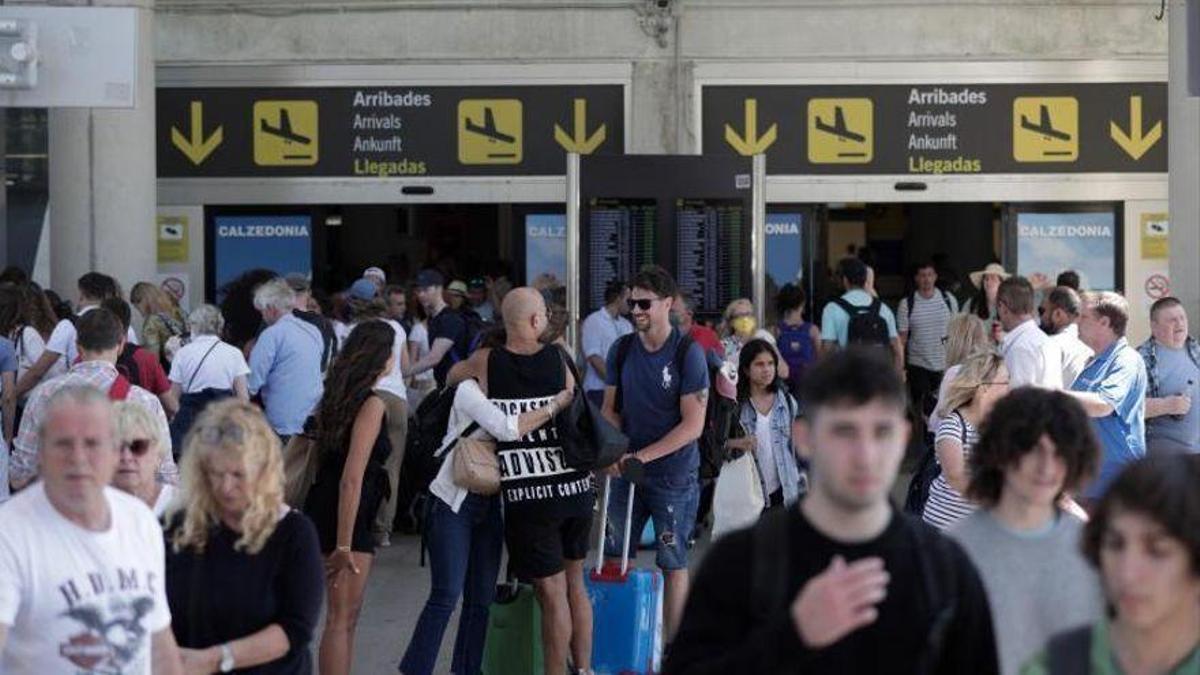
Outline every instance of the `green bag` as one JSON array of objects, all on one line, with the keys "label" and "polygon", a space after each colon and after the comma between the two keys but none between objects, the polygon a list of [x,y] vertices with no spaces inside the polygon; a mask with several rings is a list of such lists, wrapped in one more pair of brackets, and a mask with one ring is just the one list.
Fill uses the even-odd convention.
[{"label": "green bag", "polygon": [[482,664],[482,675],[544,675],[544,660],[541,636],[541,612],[533,588],[528,585],[513,583],[498,586],[496,599],[490,608]]}]

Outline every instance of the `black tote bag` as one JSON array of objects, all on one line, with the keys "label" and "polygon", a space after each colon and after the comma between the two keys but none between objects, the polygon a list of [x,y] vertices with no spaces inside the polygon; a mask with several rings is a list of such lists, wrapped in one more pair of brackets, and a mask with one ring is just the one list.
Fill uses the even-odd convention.
[{"label": "black tote bag", "polygon": [[565,463],[572,468],[582,470],[596,470],[605,468],[617,462],[628,449],[630,439],[603,417],[601,409],[588,399],[582,387],[582,379],[572,360],[563,352],[563,362],[575,379],[575,395],[569,406],[557,415],[555,423],[559,441],[563,449]]}]

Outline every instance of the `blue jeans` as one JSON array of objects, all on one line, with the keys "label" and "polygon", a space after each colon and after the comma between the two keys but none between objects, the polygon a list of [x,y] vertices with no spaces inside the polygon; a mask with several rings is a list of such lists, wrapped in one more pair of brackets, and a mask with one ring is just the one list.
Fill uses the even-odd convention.
[{"label": "blue jeans", "polygon": [[605,555],[611,557],[621,557],[626,527],[631,526],[631,549],[635,548],[648,517],[653,520],[656,537],[656,565],[664,571],[686,569],[688,565],[687,542],[694,528],[700,493],[698,478],[694,471],[682,476],[659,476],[647,475],[636,488],[631,523],[626,524],[626,512],[630,483],[620,478],[612,478],[612,489],[608,504],[608,526],[605,533]]},{"label": "blue jeans", "polygon": [[458,675],[473,675],[480,672],[490,606],[494,600],[501,556],[503,530],[499,498],[469,494],[457,514],[439,498],[430,496],[431,507],[426,522],[432,588],[399,667],[404,675],[430,675],[434,669],[446,627],[461,595],[463,605],[453,652],[452,672]]}]

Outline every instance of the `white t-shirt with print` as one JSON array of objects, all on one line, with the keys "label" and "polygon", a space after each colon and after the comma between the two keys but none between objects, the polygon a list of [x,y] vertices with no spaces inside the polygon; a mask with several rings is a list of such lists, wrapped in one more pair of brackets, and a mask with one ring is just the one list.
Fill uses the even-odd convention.
[{"label": "white t-shirt with print", "polygon": [[400,323],[391,319],[381,319],[393,328],[395,335],[393,349],[394,367],[392,373],[380,379],[376,388],[390,393],[402,399],[407,400],[407,390],[402,372],[402,354],[407,348],[407,334]]},{"label": "white t-shirt with print", "polygon": [[171,382],[179,384],[184,393],[191,393],[210,388],[232,390],[234,378],[249,375],[250,369],[241,350],[227,343],[220,342],[216,336],[208,335],[201,335],[195,337],[177,352],[172,362],[169,377]]},{"label": "white t-shirt with print", "polygon": [[[416,356],[417,360],[423,359],[430,351],[428,336],[427,322],[417,322],[413,327],[411,332],[408,337],[410,343],[416,344],[417,348],[417,352]],[[413,378],[416,383],[433,383],[434,379],[434,374],[432,368],[417,375]]]},{"label": "white t-shirt with print", "polygon": [[111,513],[111,524],[106,532],[91,532],[69,521],[53,507],[39,481],[0,507],[0,624],[8,625],[7,643],[0,658],[0,673],[43,673],[151,675],[153,634],[170,627],[171,619],[165,593],[163,530],[147,506],[136,498],[109,487],[103,491]]}]

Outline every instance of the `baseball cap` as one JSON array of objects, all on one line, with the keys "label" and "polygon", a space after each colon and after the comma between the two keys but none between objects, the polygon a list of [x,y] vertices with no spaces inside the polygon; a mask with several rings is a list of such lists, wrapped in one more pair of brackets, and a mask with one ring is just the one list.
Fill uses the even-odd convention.
[{"label": "baseball cap", "polygon": [[295,292],[308,292],[311,288],[310,281],[306,275],[299,273],[288,273],[285,278],[287,285]]},{"label": "baseball cap", "polygon": [[468,291],[467,285],[462,280],[456,280],[451,282],[447,288],[446,287],[447,292],[458,294],[465,297]]},{"label": "baseball cap", "polygon": [[379,267],[372,266],[365,269],[362,275],[363,278],[378,278],[381,283],[386,283],[386,273]]},{"label": "baseball cap", "polygon": [[370,300],[375,298],[378,290],[374,283],[369,279],[364,277],[357,280],[352,284],[348,292],[349,296],[354,299],[363,300]]},{"label": "baseball cap", "polygon": [[445,281],[443,275],[438,271],[434,269],[427,269],[418,273],[415,280],[415,287],[420,289],[435,286],[441,287],[445,285]]}]

